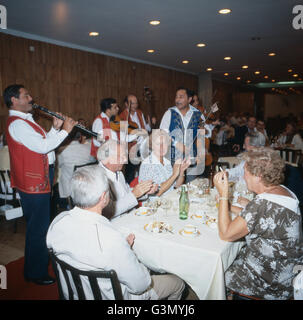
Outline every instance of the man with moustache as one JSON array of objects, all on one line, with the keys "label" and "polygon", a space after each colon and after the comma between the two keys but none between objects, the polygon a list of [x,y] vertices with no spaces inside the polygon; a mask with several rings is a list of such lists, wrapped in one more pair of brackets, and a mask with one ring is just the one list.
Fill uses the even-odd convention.
[{"label": "man with moustache", "polygon": [[[176,105],[168,109],[165,113],[161,121],[160,128],[169,133],[172,139],[171,150],[171,159],[172,165],[177,159],[186,157],[197,158],[197,146],[195,142],[198,132],[200,120],[204,121],[205,119],[202,113],[191,105],[192,99],[192,92],[188,89],[183,87],[179,87],[176,93],[175,101]],[[192,174],[190,178],[188,174],[186,177],[186,183],[195,178]],[[202,175],[202,172],[197,173]]]},{"label": "man with moustache", "polygon": [[40,285],[48,285],[54,283],[54,279],[48,275],[48,251],[46,245],[46,236],[50,221],[50,212],[51,186],[54,173],[54,168],[55,156],[54,149],[59,146],[72,130],[76,122],[70,118],[66,117],[64,121],[54,117],[53,120],[53,126],[47,134],[34,120],[31,113],[33,100],[28,91],[21,85],[14,84],[9,86],[5,89],[3,94],[4,100],[9,110],[9,116],[7,120],[6,135],[10,155],[11,181],[11,187],[16,188],[20,196],[23,213],[27,223],[26,228],[25,253],[24,264],[24,274],[25,280],[33,282]]}]

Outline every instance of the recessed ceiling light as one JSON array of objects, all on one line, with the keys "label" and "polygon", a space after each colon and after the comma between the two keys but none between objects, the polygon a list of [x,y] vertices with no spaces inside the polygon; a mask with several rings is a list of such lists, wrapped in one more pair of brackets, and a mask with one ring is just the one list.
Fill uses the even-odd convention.
[{"label": "recessed ceiling light", "polygon": [[230,74],[228,73],[224,73],[224,76],[228,76]]},{"label": "recessed ceiling light", "polygon": [[241,80],[241,77],[238,77],[235,79],[240,80]]},{"label": "recessed ceiling light", "polygon": [[231,9],[228,9],[227,8],[219,10],[219,13],[222,14],[227,14],[231,12]]},{"label": "recessed ceiling light", "polygon": [[245,82],[249,83],[252,81],[248,80]]},{"label": "recessed ceiling light", "polygon": [[183,60],[182,63],[184,64],[188,64],[190,62],[187,60]]},{"label": "recessed ceiling light", "polygon": [[156,51],[153,49],[148,49],[147,52],[150,53],[154,53]]},{"label": "recessed ceiling light", "polygon": [[268,56],[275,56],[277,54],[273,52],[271,53],[269,53]]},{"label": "recessed ceiling light", "polygon": [[298,78],[299,81],[302,81],[302,78]]},{"label": "recessed ceiling light", "polygon": [[275,80],[273,79],[270,81],[275,82]]},{"label": "recessed ceiling light", "polygon": [[158,20],[153,20],[149,22],[150,24],[156,26],[154,25],[159,25],[160,23],[160,21]]},{"label": "recessed ceiling light", "polygon": [[256,76],[257,75],[260,74],[260,71],[255,71]]},{"label": "recessed ceiling light", "polygon": [[207,45],[203,43],[199,43],[195,46],[200,47],[205,47]]},{"label": "recessed ceiling light", "polygon": [[206,71],[212,71],[214,69],[210,68],[207,68]]},{"label": "recessed ceiling light", "polygon": [[231,60],[231,57],[227,56],[228,57],[224,57],[224,60]]},{"label": "recessed ceiling light", "polygon": [[99,32],[90,32],[89,35],[90,36],[94,37],[92,36],[98,36],[99,34]]},{"label": "recessed ceiling light", "polygon": [[298,77],[298,74],[293,74],[293,77]]},{"label": "recessed ceiling light", "polygon": [[243,69],[247,69],[249,67],[247,65],[243,65],[242,68]]},{"label": "recessed ceiling light", "polygon": [[289,68],[288,72],[292,72],[294,70],[290,69]]},{"label": "recessed ceiling light", "polygon": [[269,79],[268,78],[267,74],[266,76],[264,76],[265,79]]}]

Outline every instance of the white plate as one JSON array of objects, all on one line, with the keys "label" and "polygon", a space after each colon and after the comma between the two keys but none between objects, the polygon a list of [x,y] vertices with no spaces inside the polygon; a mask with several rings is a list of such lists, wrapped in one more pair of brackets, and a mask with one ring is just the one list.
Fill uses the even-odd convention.
[{"label": "white plate", "polygon": [[197,214],[199,215],[195,214],[192,214],[191,217],[191,219],[204,222],[206,218],[204,214]]},{"label": "white plate", "polygon": [[199,230],[198,229],[196,233],[193,233],[189,234],[185,233],[184,229],[181,229],[179,232],[179,234],[185,237],[188,237],[193,238],[199,236],[200,234]]}]

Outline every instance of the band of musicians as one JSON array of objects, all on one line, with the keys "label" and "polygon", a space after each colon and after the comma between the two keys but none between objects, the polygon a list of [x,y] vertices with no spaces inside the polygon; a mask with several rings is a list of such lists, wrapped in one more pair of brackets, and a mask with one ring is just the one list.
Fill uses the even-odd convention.
[{"label": "band of musicians", "polygon": [[[253,115],[231,114],[224,115],[220,113],[220,101],[212,101],[211,105],[203,106],[197,93],[186,87],[176,87],[174,105],[162,110],[162,118],[158,120],[151,108],[148,112],[139,106],[142,101],[150,102],[154,100],[151,90],[144,88],[142,98],[130,92],[120,104],[117,97],[100,97],[100,104],[95,106],[95,116],[92,122],[82,114],[82,118],[74,119],[69,115],[35,105],[39,97],[31,97],[31,89],[21,84],[11,84],[4,89],[3,96],[8,112],[5,134],[9,154],[11,187],[17,191],[26,223],[26,234],[24,258],[24,281],[45,286],[54,284],[56,280],[49,272],[49,248],[56,252],[62,260],[81,270],[107,270],[112,269],[116,271],[124,299],[141,300],[183,299],[186,286],[184,279],[173,273],[153,274],[138,258],[133,249],[137,236],[132,232],[125,238],[111,222],[149,202],[189,184],[197,178],[209,180],[209,188],[216,188],[218,193],[219,235],[222,240],[232,241],[250,234],[249,220],[242,218],[240,212],[249,208],[255,200],[240,199],[244,204],[241,208],[230,206],[237,218],[231,222],[228,211],[228,179],[238,178],[247,181],[247,187],[259,194],[277,188],[277,196],[296,196],[287,189],[278,187],[279,183],[263,183],[259,172],[249,180],[254,171],[248,166],[251,162],[267,158],[277,166],[272,172],[282,172],[283,166],[271,151],[257,151],[270,143],[265,129]],[[237,276],[250,250],[245,248],[229,269],[226,280],[228,289],[239,291],[248,284]],[[252,158],[242,159],[236,168],[218,171],[214,166],[220,157],[235,156],[243,153]],[[260,277],[263,285],[248,287],[247,292],[263,296],[267,280],[261,275],[252,275],[253,279]],[[103,299],[114,299],[113,290],[108,283],[100,282]],[[48,133],[39,123],[39,118],[42,114],[53,123]],[[301,238],[297,237],[293,247],[290,255],[295,259],[300,256],[300,249],[297,245]],[[292,204],[287,204],[283,210],[297,211],[298,201],[293,200]],[[291,287],[278,283],[277,290],[289,294]],[[278,208],[283,205],[277,201],[277,212],[283,212]],[[64,294],[67,299],[68,295],[66,287]],[[297,221],[301,215],[292,217]],[[254,152],[261,154],[253,158]],[[251,280],[250,284],[260,282]],[[272,179],[278,179],[276,173]]]}]

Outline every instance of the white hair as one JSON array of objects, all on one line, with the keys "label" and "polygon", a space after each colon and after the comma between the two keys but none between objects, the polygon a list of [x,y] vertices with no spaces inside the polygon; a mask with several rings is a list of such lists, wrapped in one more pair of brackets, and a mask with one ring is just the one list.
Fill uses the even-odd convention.
[{"label": "white hair", "polygon": [[113,156],[117,157],[117,151],[120,144],[118,141],[110,139],[111,140],[108,140],[100,146],[97,152],[97,157],[98,161],[105,162],[106,162],[106,160],[113,157]]},{"label": "white hair", "polygon": [[101,195],[109,190],[108,180],[104,172],[104,169],[99,165],[91,165],[89,166],[83,167],[76,170],[73,174],[71,181],[71,195],[74,205],[83,208],[90,208],[94,206],[99,202]]}]

